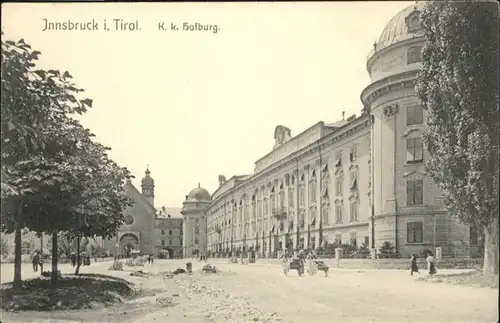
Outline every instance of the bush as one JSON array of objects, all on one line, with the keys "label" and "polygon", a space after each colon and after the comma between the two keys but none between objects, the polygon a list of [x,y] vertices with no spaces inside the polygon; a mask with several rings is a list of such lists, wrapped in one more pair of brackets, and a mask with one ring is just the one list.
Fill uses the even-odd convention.
[{"label": "bush", "polygon": [[400,258],[400,255],[398,251],[397,252],[391,242],[387,241],[385,241],[379,249],[378,257],[384,259],[384,258],[388,258],[395,259]]}]

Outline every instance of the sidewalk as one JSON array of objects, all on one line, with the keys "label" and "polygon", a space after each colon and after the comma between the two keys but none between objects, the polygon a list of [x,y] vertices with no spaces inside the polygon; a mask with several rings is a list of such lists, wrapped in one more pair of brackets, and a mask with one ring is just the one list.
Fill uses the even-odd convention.
[{"label": "sidewalk", "polygon": [[[332,259],[323,260],[330,270],[330,272],[362,273],[367,272],[376,272],[399,273],[405,273],[409,272],[409,269],[389,269],[367,268],[342,268],[342,260],[340,263],[340,267],[337,268],[336,260]],[[435,277],[444,276],[450,276],[476,272],[476,269],[441,269],[437,268],[438,272],[434,275]],[[259,267],[281,266],[281,261],[274,259],[257,259],[256,263],[250,264],[246,264],[245,266],[255,267]],[[222,258],[211,258],[207,260],[207,263],[220,264],[231,264],[228,259]],[[428,275],[426,268],[421,267],[420,270],[423,277]],[[241,262],[233,265],[238,265],[242,266]]]}]

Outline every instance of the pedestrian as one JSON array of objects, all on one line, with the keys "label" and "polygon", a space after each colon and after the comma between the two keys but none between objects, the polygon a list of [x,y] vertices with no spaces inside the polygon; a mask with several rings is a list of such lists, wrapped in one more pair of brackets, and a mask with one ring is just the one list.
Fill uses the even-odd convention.
[{"label": "pedestrian", "polygon": [[40,254],[39,256],[38,252],[35,252],[32,258],[33,269],[35,273],[36,272],[38,271],[38,266],[40,262]]},{"label": "pedestrian", "polygon": [[417,262],[417,257],[415,253],[413,253],[411,257],[411,272],[410,272],[413,277],[413,273],[418,273],[420,274],[418,269]]},{"label": "pedestrian", "polygon": [[86,254],[86,259],[85,257],[86,263],[86,265],[89,266],[91,265],[91,258],[89,254]]},{"label": "pedestrian", "polygon": [[429,252],[429,254],[426,260],[428,265],[428,271],[431,276],[437,273],[437,271],[435,267],[434,258],[432,252]]},{"label": "pedestrian", "polygon": [[71,253],[70,258],[72,266],[73,267],[77,266],[76,265],[76,255],[75,253]]}]

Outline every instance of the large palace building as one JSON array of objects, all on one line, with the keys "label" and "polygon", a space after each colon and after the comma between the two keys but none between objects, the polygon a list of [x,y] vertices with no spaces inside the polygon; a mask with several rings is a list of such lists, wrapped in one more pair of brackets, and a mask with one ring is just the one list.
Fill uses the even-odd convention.
[{"label": "large palace building", "polygon": [[389,21],[368,57],[367,69],[372,81],[360,94],[364,108],[359,116],[354,115],[334,123],[319,122],[294,137],[286,126],[277,126],[274,133],[275,143],[273,150],[255,162],[254,174],[229,177],[219,176],[219,187],[211,197],[195,192],[186,198],[184,213],[193,214],[193,222],[206,216],[206,250],[213,252],[253,247],[266,252],[271,252],[289,247],[315,248],[326,243],[360,244],[365,243],[373,249],[388,241],[404,256],[437,247],[441,247],[443,256],[468,256],[478,242],[476,234],[444,212],[439,190],[426,173],[424,167],[426,155],[421,138],[426,116],[414,90],[417,74],[421,66],[420,56],[425,37],[418,18],[423,4],[415,4],[401,11]]}]

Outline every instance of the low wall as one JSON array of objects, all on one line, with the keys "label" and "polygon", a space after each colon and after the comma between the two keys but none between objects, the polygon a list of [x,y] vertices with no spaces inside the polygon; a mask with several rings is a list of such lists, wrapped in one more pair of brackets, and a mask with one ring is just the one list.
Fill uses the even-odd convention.
[{"label": "low wall", "polygon": [[[385,269],[408,270],[410,267],[410,260],[408,259],[340,259],[338,266],[336,259],[329,259],[321,258],[325,263],[325,264],[331,268],[358,269]],[[461,259],[453,258],[451,259],[444,259],[436,261],[436,267],[444,269],[474,269],[482,267],[483,259]],[[274,259],[260,259],[259,262],[264,262],[268,261],[275,264],[281,264],[280,260]],[[427,267],[426,261],[422,259],[417,262],[418,267],[422,269]]]}]

